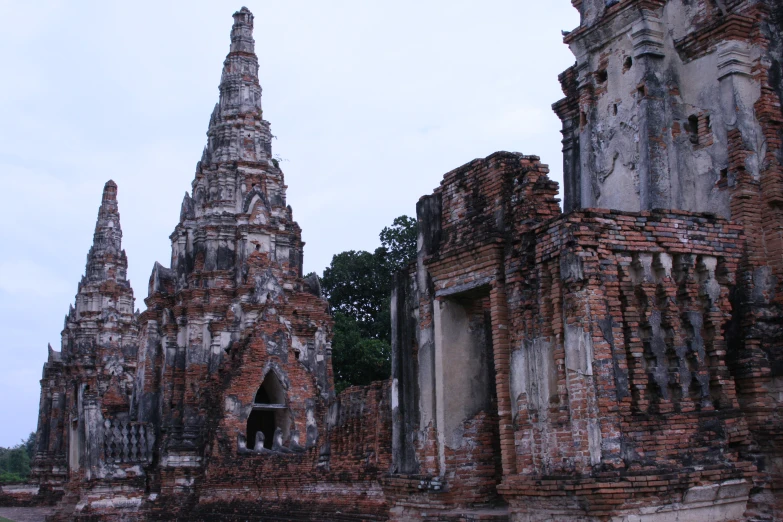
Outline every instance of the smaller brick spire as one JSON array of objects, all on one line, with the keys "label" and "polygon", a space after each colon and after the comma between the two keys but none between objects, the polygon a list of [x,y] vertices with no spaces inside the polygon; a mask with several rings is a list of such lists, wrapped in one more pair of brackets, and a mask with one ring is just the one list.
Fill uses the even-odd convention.
[{"label": "smaller brick spire", "polygon": [[117,184],[110,179],[104,187],[95,227],[93,244],[88,252],[85,273],[78,285],[75,306],[70,306],[66,317],[62,334],[62,353],[68,363],[81,357],[90,364],[96,364],[94,359],[101,349],[114,351],[125,348],[123,358],[135,357],[135,349],[130,345],[137,334],[137,325],[134,313],[134,296],[127,277],[128,260],[121,244],[122,235],[117,198]]}]

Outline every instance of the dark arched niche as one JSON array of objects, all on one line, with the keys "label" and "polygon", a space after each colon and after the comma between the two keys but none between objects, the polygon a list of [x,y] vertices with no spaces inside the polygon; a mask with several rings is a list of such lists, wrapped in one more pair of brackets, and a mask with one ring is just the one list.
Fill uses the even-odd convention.
[{"label": "dark arched niche", "polygon": [[256,434],[261,431],[265,436],[264,447],[270,450],[273,446],[273,439],[276,428],[281,428],[284,442],[287,438],[290,430],[289,412],[286,403],[286,394],[285,389],[274,371],[269,371],[266,375],[254,398],[253,409],[247,421],[247,447],[252,450],[255,446]]}]

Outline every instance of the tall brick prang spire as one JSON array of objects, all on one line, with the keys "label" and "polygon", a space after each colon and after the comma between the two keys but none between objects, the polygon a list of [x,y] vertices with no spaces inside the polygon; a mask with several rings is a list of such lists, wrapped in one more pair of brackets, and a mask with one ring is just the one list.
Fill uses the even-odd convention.
[{"label": "tall brick prang spire", "polygon": [[[218,470],[231,469],[253,458],[263,460],[266,451],[285,453],[308,450],[313,466],[318,465],[316,448],[325,443],[326,424],[322,413],[333,396],[330,361],[331,320],[325,299],[302,278],[302,234],[286,201],[285,176],[271,156],[270,124],[263,119],[257,57],[254,52],[253,16],[246,7],[233,14],[230,49],[223,64],[219,88],[220,96],[209,121],[207,146],[197,166],[191,189],[182,202],[179,222],[171,236],[172,252],[170,269],[156,263],[151,276],[146,310],[140,317],[139,365],[131,414],[138,421],[156,426],[159,456],[178,480],[187,475],[190,486],[179,493],[196,493],[208,475],[221,482],[226,475],[205,473],[209,465]],[[275,406],[257,406],[256,397],[263,385],[275,398]],[[240,407],[224,412],[225,397],[235,397]],[[166,484],[151,483],[150,491],[165,491]],[[192,463],[198,463],[200,476],[195,474]],[[206,412],[220,410],[219,419]]]}]

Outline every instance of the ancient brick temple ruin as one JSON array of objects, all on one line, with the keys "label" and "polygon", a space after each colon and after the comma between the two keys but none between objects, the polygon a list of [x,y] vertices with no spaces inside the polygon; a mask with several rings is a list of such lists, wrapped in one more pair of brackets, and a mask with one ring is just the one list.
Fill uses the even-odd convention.
[{"label": "ancient brick temple ruin", "polygon": [[134,313],[113,181],[106,184],[85,274],[65,323],[61,353],[51,350],[43,374],[34,488],[0,491],[0,502],[59,502],[55,520],[186,520],[605,521],[770,521],[783,519],[783,115],[783,5],[773,0],[571,0],[581,14],[581,26],[564,36],[577,62],[559,77],[566,97],[553,106],[563,124],[565,195],[562,214],[556,186],[538,157],[500,151],[447,173],[437,190],[418,201],[418,255],[407,271],[397,274],[392,297],[392,379],[334,394],[331,366],[331,319],[316,278],[302,278],[302,238],[285,199],[284,177],[271,156],[270,124],[263,119],[250,11],[237,11],[206,147],[172,236],[172,265],[153,267],[144,313]]},{"label": "ancient brick temple ruin", "polygon": [[385,500],[376,476],[389,468],[391,427],[388,383],[350,390],[335,399],[331,369],[331,319],[316,278],[302,278],[303,241],[286,200],[285,178],[272,157],[270,124],[263,119],[251,13],[245,8],[234,14],[230,51],[225,61],[220,86],[220,98],[209,121],[207,145],[197,166],[191,193],[182,201],[180,220],[171,236],[172,250],[170,269],[156,263],[150,277],[145,312],[133,314],[134,297],[125,275],[128,261],[122,248],[116,184],[107,182],[84,278],[65,325],[61,352],[50,351],[42,381],[38,452],[33,465],[41,499],[61,498],[56,520],[115,518],[224,518],[225,513],[252,513],[382,512]]}]

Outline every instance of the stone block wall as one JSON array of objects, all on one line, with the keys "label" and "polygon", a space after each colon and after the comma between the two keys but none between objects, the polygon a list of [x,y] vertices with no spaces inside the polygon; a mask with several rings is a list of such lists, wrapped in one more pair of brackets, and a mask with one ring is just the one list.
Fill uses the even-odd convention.
[{"label": "stone block wall", "polygon": [[45,497],[42,493],[39,486],[34,484],[22,484],[16,485],[8,484],[0,485],[0,506],[9,507],[26,507],[50,504],[53,504],[58,501],[61,495],[49,495]]}]

